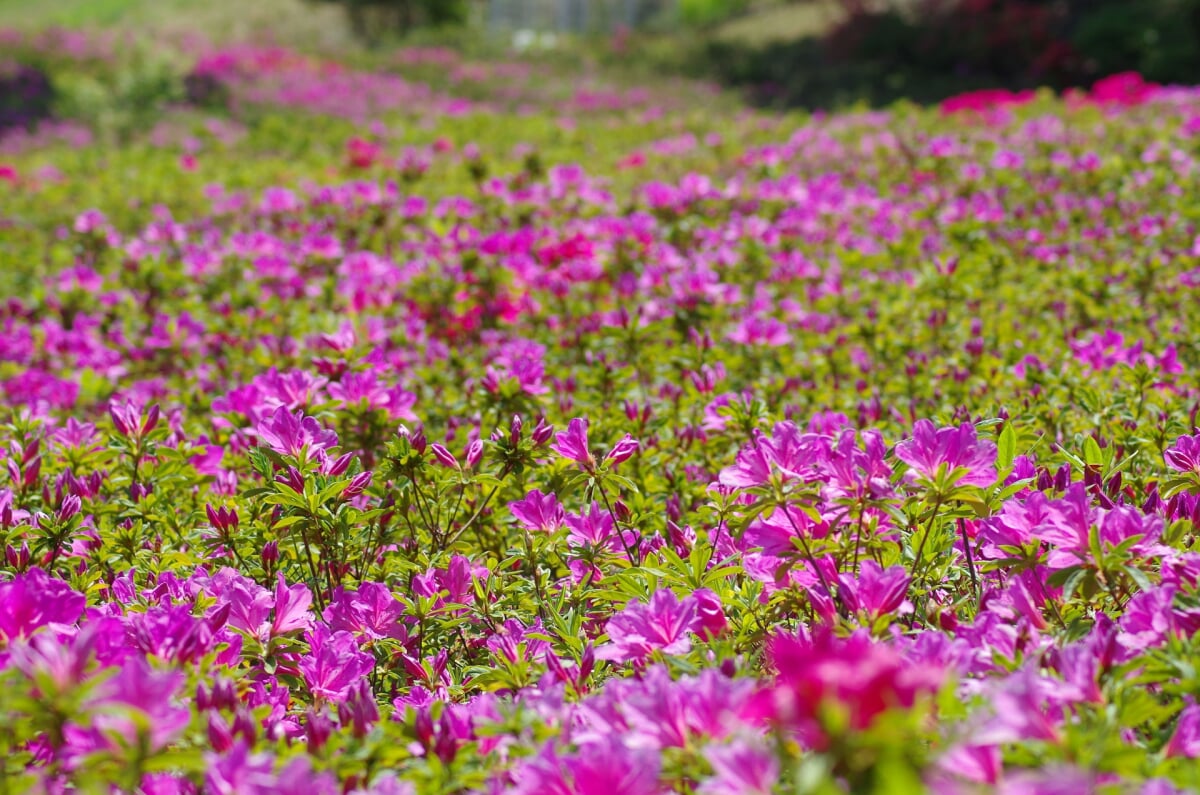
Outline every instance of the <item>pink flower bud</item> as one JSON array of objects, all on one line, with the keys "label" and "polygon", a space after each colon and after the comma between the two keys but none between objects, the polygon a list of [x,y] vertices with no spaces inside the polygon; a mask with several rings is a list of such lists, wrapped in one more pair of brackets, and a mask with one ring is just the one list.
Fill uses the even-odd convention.
[{"label": "pink flower bud", "polygon": [[544,417],[541,417],[531,434],[532,440],[536,446],[541,446],[547,443],[554,433],[554,427],[547,423]]},{"label": "pink flower bud", "polygon": [[342,455],[336,459],[331,461],[327,460],[326,465],[322,466],[323,473],[330,477],[338,477],[346,472],[356,453],[350,452]]},{"label": "pink flower bud", "polygon": [[372,479],[373,473],[370,471],[365,471],[353,477],[341,494],[341,499],[348,500],[361,495],[370,484]]},{"label": "pink flower bud", "polygon": [[627,433],[625,437],[616,444],[606,457],[606,461],[610,461],[615,465],[619,464],[631,457],[637,452],[640,447],[640,443]]},{"label": "pink flower bud", "polygon": [[209,712],[208,719],[207,735],[210,744],[216,752],[222,753],[231,748],[234,742],[233,734],[227,722],[218,712]]},{"label": "pink flower bud", "polygon": [[700,626],[698,633],[705,640],[720,636],[728,626],[728,622],[724,614],[719,597],[712,590],[705,588],[700,588],[693,593],[692,598],[696,602]]},{"label": "pink flower bud", "polygon": [[468,446],[466,452],[466,459],[467,467],[473,469],[479,464],[482,458],[484,448],[482,441],[477,439],[471,442]]},{"label": "pink flower bud", "polygon": [[455,468],[459,468],[459,463],[453,454],[441,444],[435,443],[430,446],[430,450],[439,463],[446,467]]},{"label": "pink flower bud", "polygon": [[65,522],[79,513],[81,509],[81,502],[79,497],[72,495],[63,499],[63,501],[59,510],[57,516],[59,522]]},{"label": "pink flower bud", "polygon": [[140,435],[144,437],[152,431],[157,426],[160,416],[160,408],[158,404],[154,404],[148,410],[146,418],[142,424],[140,430]]}]

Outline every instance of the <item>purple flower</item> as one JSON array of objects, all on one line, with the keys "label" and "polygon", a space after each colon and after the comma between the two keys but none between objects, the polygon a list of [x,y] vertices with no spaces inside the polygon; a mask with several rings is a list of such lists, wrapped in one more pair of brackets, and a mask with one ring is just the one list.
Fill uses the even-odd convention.
[{"label": "purple flower", "polygon": [[373,474],[369,469],[353,477],[342,492],[341,499],[345,500],[349,500],[359,496],[364,493],[369,486],[372,480]]},{"label": "purple flower", "polygon": [[124,436],[134,438],[144,437],[156,427],[160,417],[160,410],[157,404],[151,406],[144,420],[140,407],[128,401],[121,405],[114,402],[109,405],[110,416],[117,431]]},{"label": "purple flower", "polygon": [[323,624],[317,624],[306,636],[311,652],[301,657],[297,665],[310,689],[316,697],[338,702],[344,700],[359,679],[368,675],[374,668],[374,657],[361,651],[352,635],[346,631],[330,632]]},{"label": "purple flower", "polygon": [[521,526],[528,530],[551,533],[559,529],[564,524],[564,511],[554,493],[544,494],[539,490],[535,489],[529,492],[524,499],[509,503],[510,510]]},{"label": "purple flower", "polygon": [[27,637],[42,626],[71,625],[78,621],[82,614],[86,603],[86,597],[72,589],[67,583],[49,576],[40,569],[34,568],[28,572],[0,585],[0,638],[9,641],[22,637]]},{"label": "purple flower", "polygon": [[1182,436],[1177,439],[1174,445],[1164,451],[1164,459],[1169,468],[1179,471],[1200,474],[1200,434],[1188,436]]},{"label": "purple flower", "polygon": [[707,588],[702,588],[695,591],[690,598],[694,600],[697,606],[697,612],[699,619],[699,626],[696,633],[706,640],[720,636],[728,626],[728,621],[724,613],[721,602],[717,594]]},{"label": "purple flower", "polygon": [[1165,754],[1168,758],[1173,757],[1200,758],[1200,706],[1194,703],[1188,703],[1180,713],[1175,730],[1165,748]]},{"label": "purple flower", "polygon": [[604,459],[610,462],[615,466],[627,460],[635,454],[640,448],[640,443],[627,433],[624,438],[617,443]]},{"label": "purple flower", "polygon": [[[95,697],[89,701],[89,707],[95,708],[110,705],[123,705],[137,710],[147,718],[148,734],[145,738],[151,749],[157,750],[165,747],[180,735],[189,722],[191,712],[185,707],[174,706],[172,700],[186,678],[181,671],[155,671],[143,658],[135,657],[125,663],[118,675],[103,684]],[[89,730],[100,736],[102,745],[107,744],[107,736],[118,735],[130,746],[138,747],[139,723],[120,711],[101,709],[91,715]]]},{"label": "purple flower", "polygon": [[907,570],[900,564],[884,569],[873,559],[865,559],[861,565],[858,579],[847,573],[840,574],[838,578],[840,584],[839,593],[847,608],[855,613],[863,613],[872,621],[884,615],[897,612],[908,613],[912,611],[912,605],[905,599],[910,579]]},{"label": "purple flower", "polygon": [[940,468],[944,465],[949,472],[958,469],[965,470],[955,483],[984,487],[991,486],[996,480],[995,464],[997,451],[995,444],[987,440],[979,440],[972,424],[964,423],[958,428],[937,428],[928,420],[920,420],[914,425],[913,438],[897,444],[895,450],[897,458],[906,463],[920,477],[929,481],[936,480]]},{"label": "purple flower", "polygon": [[437,461],[444,466],[455,469],[460,467],[459,463],[454,455],[447,448],[440,444],[434,442],[429,449]]},{"label": "purple flower", "polygon": [[730,745],[705,748],[704,755],[713,768],[714,775],[703,782],[697,792],[701,795],[771,795],[779,775],[779,765],[777,757],[771,750],[744,740],[736,740]]},{"label": "purple flower", "polygon": [[550,650],[549,642],[536,636],[546,634],[539,618],[528,628],[516,619],[509,619],[486,640],[487,648],[494,654],[513,662],[542,660]]},{"label": "purple flower", "polygon": [[550,448],[567,459],[575,461],[586,469],[594,468],[595,460],[589,449],[588,436],[588,420],[580,418],[576,418],[569,421],[567,430],[556,434],[554,442]]},{"label": "purple flower", "polygon": [[270,636],[275,637],[299,629],[307,628],[313,622],[308,610],[312,603],[312,595],[308,587],[303,584],[287,586],[282,573],[278,573],[274,596],[274,619],[271,626]]},{"label": "purple flower", "polygon": [[214,795],[328,795],[336,795],[341,791],[333,775],[329,773],[314,774],[308,758],[301,756],[294,757],[278,773],[274,772],[275,757],[266,753],[252,754],[246,742],[239,740],[227,753],[220,755],[213,753],[206,754],[205,792]]},{"label": "purple flower", "polygon": [[339,442],[336,432],[322,428],[316,420],[299,412],[293,413],[284,406],[279,406],[271,417],[258,424],[256,431],[261,441],[278,454],[306,460],[308,456],[337,446]]},{"label": "purple flower", "polygon": [[660,762],[657,754],[647,749],[629,749],[616,736],[599,743],[591,743],[582,747],[577,754],[564,760],[564,764],[574,783],[573,791],[578,795],[655,795],[659,792],[658,777]]},{"label": "purple flower", "polygon": [[665,654],[684,654],[691,648],[690,634],[701,628],[697,600],[691,597],[680,601],[670,589],[661,589],[652,596],[648,604],[643,605],[635,600],[608,621],[606,629],[610,642],[597,650],[596,658],[618,662],[641,661],[657,650]]},{"label": "purple flower", "polygon": [[405,627],[399,623],[403,615],[402,606],[385,584],[373,582],[363,582],[356,591],[337,590],[323,616],[333,631],[349,631],[359,637],[360,643],[385,638],[403,639],[408,636]]},{"label": "purple flower", "polygon": [[568,545],[574,548],[599,548],[620,549],[620,540],[614,532],[614,523],[611,513],[602,509],[598,503],[593,502],[588,512],[583,514],[565,514],[564,520],[568,528]]},{"label": "purple flower", "polygon": [[617,736],[609,735],[600,740],[583,744],[575,754],[560,758],[549,745],[538,755],[518,766],[513,772],[513,791],[519,795],[658,795],[662,790],[657,781],[661,763],[658,754],[650,749],[630,749]]}]

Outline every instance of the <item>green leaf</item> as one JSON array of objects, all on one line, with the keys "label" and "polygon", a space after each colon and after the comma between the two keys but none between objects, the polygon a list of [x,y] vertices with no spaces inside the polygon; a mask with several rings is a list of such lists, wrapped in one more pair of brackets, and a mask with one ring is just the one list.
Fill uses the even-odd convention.
[{"label": "green leaf", "polygon": [[1003,472],[1010,471],[1015,461],[1017,438],[1011,422],[1005,424],[1005,426],[999,436],[997,446],[997,460],[998,468]]}]

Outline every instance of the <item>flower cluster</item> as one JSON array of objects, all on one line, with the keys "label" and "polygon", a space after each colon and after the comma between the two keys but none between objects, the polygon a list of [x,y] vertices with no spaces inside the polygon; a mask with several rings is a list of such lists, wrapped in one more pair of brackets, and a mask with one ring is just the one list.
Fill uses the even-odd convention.
[{"label": "flower cluster", "polygon": [[[834,792],[1175,793],[1199,787],[1200,713],[1194,660],[1200,653],[1200,448],[1197,327],[1200,91],[1114,80],[1083,101],[993,93],[953,101],[943,112],[907,109],[810,117],[675,114],[646,95],[587,93],[584,136],[565,104],[552,116],[492,116],[394,74],[343,70],[281,51],[244,48],[206,57],[199,72],[228,83],[246,114],[239,137],[212,135],[187,169],[167,138],[111,147],[47,140],[20,152],[0,184],[0,272],[13,282],[0,305],[0,781],[11,792],[280,793],[705,793]],[[398,62],[474,74],[454,55],[430,49]]]}]

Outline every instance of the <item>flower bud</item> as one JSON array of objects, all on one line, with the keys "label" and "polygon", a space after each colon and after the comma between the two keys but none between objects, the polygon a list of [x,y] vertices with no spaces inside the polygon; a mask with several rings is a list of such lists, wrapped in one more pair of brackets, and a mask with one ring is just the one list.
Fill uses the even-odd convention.
[{"label": "flower bud", "polygon": [[459,463],[453,454],[441,444],[435,443],[430,446],[430,450],[438,462],[447,467],[454,468],[459,468]]},{"label": "flower bud", "polygon": [[342,500],[348,500],[361,495],[370,484],[374,473],[370,471],[365,471],[353,477],[341,494]]},{"label": "flower bud", "polygon": [[535,446],[541,446],[547,443],[554,434],[554,427],[546,422],[545,418],[541,417],[531,434],[531,438]]},{"label": "flower bud", "polygon": [[309,753],[319,752],[326,744],[333,731],[333,723],[324,711],[317,712],[310,707],[307,711],[307,720],[305,728],[305,732]]},{"label": "flower bud", "polygon": [[219,712],[209,712],[207,731],[209,743],[216,752],[223,753],[229,749],[234,743],[233,731]]},{"label": "flower bud", "polygon": [[631,457],[639,450],[640,443],[627,433],[608,454],[606,460],[612,462],[614,465],[619,464]]},{"label": "flower bud", "polygon": [[477,439],[473,441],[468,445],[465,456],[467,467],[472,469],[476,467],[482,459],[484,447],[482,441]]},{"label": "flower bud", "polygon": [[65,522],[79,513],[81,509],[81,499],[73,494],[64,498],[57,514],[57,518],[60,523]]}]

